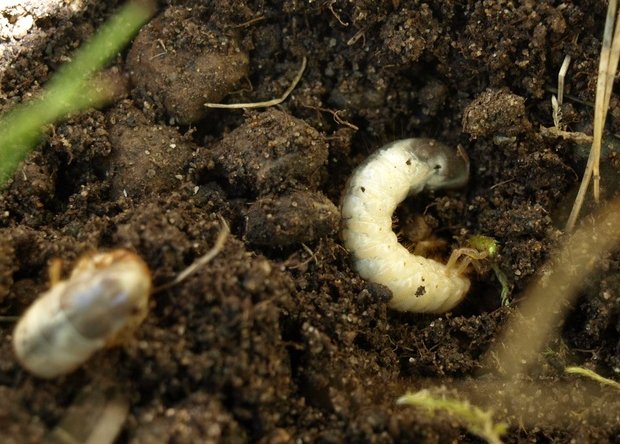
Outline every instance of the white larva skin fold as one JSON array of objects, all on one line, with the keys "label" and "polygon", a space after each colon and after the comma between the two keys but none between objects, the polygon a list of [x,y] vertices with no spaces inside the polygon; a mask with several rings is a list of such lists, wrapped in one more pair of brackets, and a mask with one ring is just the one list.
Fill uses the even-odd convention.
[{"label": "white larva skin fold", "polygon": [[[426,187],[439,188],[463,183],[467,178],[467,162],[463,161],[465,176],[451,184],[439,177],[440,166],[454,161],[446,155],[447,147],[429,139],[406,139],[392,143],[381,149],[355,170],[348,183],[342,202],[342,236],[345,247],[351,252],[355,270],[365,279],[388,286],[393,295],[389,305],[394,309],[402,311],[441,313],[448,311],[454,307],[463,299],[470,287],[470,280],[450,270],[442,263],[412,254],[400,244],[392,228],[392,215],[397,206],[410,194],[416,194]],[[436,148],[441,147],[441,154],[432,158],[428,158]],[[417,155],[418,146],[424,146],[425,152]]]},{"label": "white larva skin fold", "polygon": [[126,250],[115,250],[110,252],[88,256],[80,260],[67,280],[56,283],[30,306],[19,321],[13,335],[13,346],[20,364],[36,376],[43,378],[51,378],[69,373],[79,367],[96,352],[108,345],[112,345],[133,332],[146,316],[151,285],[151,276],[146,264],[135,254]]}]

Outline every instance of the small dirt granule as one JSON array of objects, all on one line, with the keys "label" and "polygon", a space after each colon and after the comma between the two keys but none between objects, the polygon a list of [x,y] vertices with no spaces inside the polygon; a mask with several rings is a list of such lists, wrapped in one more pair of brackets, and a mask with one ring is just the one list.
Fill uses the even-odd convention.
[{"label": "small dirt granule", "polygon": [[487,89],[465,108],[462,123],[464,132],[470,134],[472,139],[497,136],[514,136],[528,130],[532,126],[525,116],[525,99],[504,89],[498,90]]},{"label": "small dirt granule", "polygon": [[162,103],[168,114],[181,124],[193,123],[203,118],[206,113],[205,102],[218,102],[233,90],[238,81],[247,75],[249,62],[247,54],[241,49],[233,35],[223,35],[191,15],[191,8],[170,7],[141,30],[134,42],[127,59],[127,65],[130,72],[132,81],[138,88]]},{"label": "small dirt granule", "polygon": [[325,139],[318,131],[303,121],[281,111],[270,109],[264,112],[250,114],[245,123],[227,135],[213,150],[207,163],[209,168],[215,168],[216,174],[225,177],[231,194],[240,195],[248,192],[262,195],[297,188],[307,188],[315,189],[319,184],[321,168],[327,161],[328,149]]},{"label": "small dirt granule", "polygon": [[338,226],[339,212],[335,205],[321,193],[299,191],[282,196],[267,196],[258,200],[249,209],[246,216],[246,233],[245,237],[250,243],[272,246],[284,246],[309,242],[334,233]]},{"label": "small dirt granule", "polygon": [[112,111],[109,115],[110,127],[110,140],[113,146],[108,173],[112,181],[112,195],[116,198],[126,195],[133,198],[153,193],[169,191],[177,188],[183,178],[183,168],[195,148],[192,144],[184,140],[180,134],[172,127],[147,123],[147,119],[136,108],[127,108],[121,106]]}]

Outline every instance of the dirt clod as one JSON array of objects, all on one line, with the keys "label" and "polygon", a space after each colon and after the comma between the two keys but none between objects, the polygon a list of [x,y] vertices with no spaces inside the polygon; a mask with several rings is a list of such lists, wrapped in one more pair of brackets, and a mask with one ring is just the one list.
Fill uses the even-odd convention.
[{"label": "dirt clod", "polygon": [[245,239],[254,244],[273,246],[288,246],[313,241],[326,236],[334,234],[338,226],[339,218],[339,212],[335,205],[322,194],[302,191],[279,196],[266,196],[261,198],[249,207],[246,217],[246,228]]},{"label": "dirt clod", "polygon": [[525,131],[531,126],[525,115],[525,99],[505,90],[492,90],[488,89],[480,95],[465,109],[463,119],[463,131],[469,134],[474,139],[492,136],[503,136],[508,137],[516,135]]},{"label": "dirt clod", "polygon": [[108,160],[109,164],[108,174],[112,182],[112,194],[115,199],[123,196],[135,198],[152,193],[160,193],[176,189],[182,182],[186,172],[184,168],[191,157],[192,153],[195,149],[194,145],[183,138],[174,128],[163,125],[152,125],[141,112],[134,108],[121,107],[112,111],[108,116],[110,128],[110,138],[113,148],[112,153]]},{"label": "dirt clod", "polygon": [[183,7],[171,7],[144,27],[136,38],[128,55],[127,64],[133,83],[139,88],[163,103],[168,114],[181,124],[193,123],[206,116],[205,102],[218,102],[233,90],[238,81],[247,75],[249,59],[246,53],[242,50],[233,34],[226,35],[203,25],[192,16],[191,11]]},{"label": "dirt clod", "polygon": [[216,174],[225,178],[230,194],[239,195],[248,192],[261,195],[293,189],[316,189],[321,177],[321,169],[327,161],[328,148],[324,137],[315,129],[301,120],[281,111],[270,109],[264,112],[249,114],[244,124],[225,136],[213,149],[209,156]]}]

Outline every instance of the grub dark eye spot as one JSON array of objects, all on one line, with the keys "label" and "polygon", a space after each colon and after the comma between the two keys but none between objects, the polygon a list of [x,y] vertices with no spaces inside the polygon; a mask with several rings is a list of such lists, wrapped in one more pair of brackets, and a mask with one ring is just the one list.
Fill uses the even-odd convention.
[{"label": "grub dark eye spot", "polygon": [[408,159],[406,162],[407,165],[410,166],[412,162],[411,159]]},{"label": "grub dark eye spot", "polygon": [[360,190],[363,192],[365,192],[365,187],[361,186],[363,187],[360,187]]}]

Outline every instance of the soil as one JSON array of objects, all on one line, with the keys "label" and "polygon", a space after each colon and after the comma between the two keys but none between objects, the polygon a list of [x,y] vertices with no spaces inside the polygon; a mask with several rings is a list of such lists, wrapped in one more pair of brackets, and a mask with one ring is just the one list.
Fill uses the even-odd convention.
[{"label": "soil", "polygon": [[[614,390],[562,373],[567,365],[583,365],[611,378],[620,378],[620,254],[604,259],[601,271],[585,280],[582,294],[562,329],[523,380],[539,388],[502,397],[502,378],[481,364],[532,277],[542,273],[558,242],[584,166],[583,147],[539,130],[553,125],[551,99],[565,54],[573,58],[566,79],[563,121],[567,130],[591,133],[596,77],[606,4],[603,0],[557,1],[373,1],[171,0],[159,2],[157,14],[110,67],[128,80],[122,98],[103,109],[75,115],[52,126],[0,195],[0,315],[17,317],[48,285],[48,263],[61,257],[65,275],[80,256],[91,251],[125,247],[138,252],[151,267],[155,287],[166,284],[214,244],[223,216],[233,230],[222,251],[202,270],[176,286],[153,294],[148,318],[132,339],[119,348],[102,351],[76,372],[52,381],[36,379],[20,368],[11,350],[12,322],[0,324],[0,424],[4,442],[58,441],[62,431],[76,437],[96,393],[109,400],[120,394],[129,407],[116,442],[262,442],[479,442],[456,418],[394,404],[404,392],[444,386],[447,393],[494,410],[496,419],[509,423],[505,442],[618,442],[620,399]],[[494,237],[502,247],[497,262],[511,286],[512,304],[500,306],[500,284],[490,270],[473,276],[473,289],[457,310],[440,316],[396,313],[388,308],[390,290],[361,279],[353,270],[338,235],[338,202],[351,170],[382,144],[404,137],[431,137],[465,149],[471,160],[471,179],[466,189],[425,195],[407,200],[397,212],[397,228],[408,242],[407,227],[423,213],[422,223],[445,245],[443,256],[475,234]],[[7,110],[40,91],[47,80],[121,3],[89,1],[60,2],[47,10],[30,1],[2,8],[0,18],[0,110]],[[298,71],[305,56],[308,66],[290,98],[275,107],[254,110],[202,108],[203,102],[255,102],[280,97]],[[607,197],[617,194],[618,154],[612,149],[606,153],[603,182]],[[607,132],[620,132],[620,101],[612,97]]]}]

